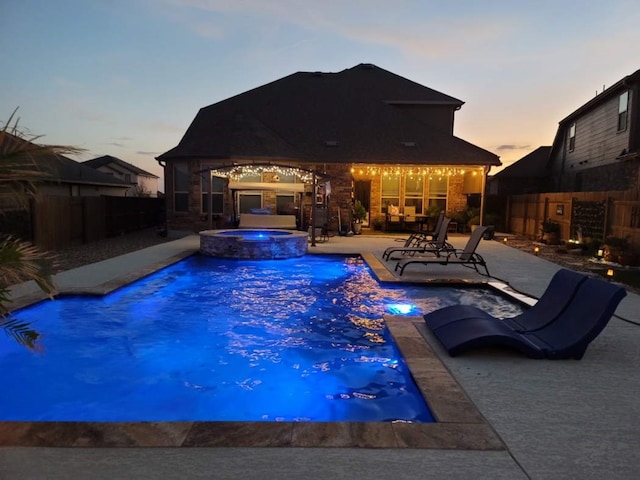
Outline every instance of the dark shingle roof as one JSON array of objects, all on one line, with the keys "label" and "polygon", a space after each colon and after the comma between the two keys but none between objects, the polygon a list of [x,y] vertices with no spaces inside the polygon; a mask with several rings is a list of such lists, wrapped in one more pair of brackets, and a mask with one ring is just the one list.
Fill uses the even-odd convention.
[{"label": "dark shingle roof", "polygon": [[[441,164],[478,164],[501,165],[497,156],[432,125],[426,117],[420,115],[420,109],[428,106],[430,111],[436,110],[453,122],[453,112],[461,107],[464,102],[369,64],[361,64],[337,73],[299,72],[201,109],[177,147],[159,156],[158,160],[177,158],[273,158],[320,162],[422,163]],[[328,147],[327,141],[337,143]]]},{"label": "dark shingle roof", "polygon": [[[45,181],[106,186],[129,187],[127,183],[112,176],[103,173],[59,154],[25,155],[18,153],[11,153],[11,163],[18,163],[23,162],[27,165],[36,164],[37,168],[45,174]],[[24,152],[37,151],[37,145],[5,132],[1,132],[0,143],[3,152]],[[28,147],[24,148],[24,144],[31,144],[34,148]]]},{"label": "dark shingle roof", "polygon": [[509,166],[492,176],[502,178],[522,178],[543,177],[547,176],[546,170],[552,146],[541,146],[535,150]]},{"label": "dark shingle roof", "polygon": [[156,178],[160,178],[159,177],[136,166],[120,159],[109,155],[105,155],[94,159],[82,162],[86,166],[96,169],[103,166],[107,166],[120,171],[125,170],[121,173],[131,172],[139,175]]}]

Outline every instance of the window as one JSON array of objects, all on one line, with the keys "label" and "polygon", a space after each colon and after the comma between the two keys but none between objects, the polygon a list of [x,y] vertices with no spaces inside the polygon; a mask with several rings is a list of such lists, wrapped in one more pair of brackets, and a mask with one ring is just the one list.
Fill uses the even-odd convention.
[{"label": "window", "polygon": [[448,178],[445,174],[441,176],[430,176],[428,182],[428,201],[429,207],[436,205],[442,210],[446,210],[447,190],[447,182]]},{"label": "window", "polygon": [[569,131],[569,151],[574,151],[575,147],[576,125],[574,121],[570,126]]},{"label": "window", "polygon": [[399,206],[400,194],[400,175],[390,175],[386,174],[382,176],[382,191],[381,195],[382,205],[382,212],[387,214],[389,205]]},{"label": "window", "polygon": [[176,163],[173,168],[174,184],[174,212],[188,212],[189,188],[189,182],[188,165],[185,163]]},{"label": "window", "polygon": [[405,178],[405,206],[414,206],[417,214],[423,213],[423,196],[424,176],[420,175],[413,176],[408,174]]},{"label": "window", "polygon": [[627,91],[620,95],[619,99],[618,114],[618,123],[617,130],[622,131],[626,130],[627,126],[628,118],[628,91]]},{"label": "window", "polygon": [[[276,196],[276,210],[278,214],[295,214],[295,195],[293,192],[281,191],[277,191]],[[287,175],[283,174],[278,176],[278,183],[297,183],[297,178],[295,174]]]},{"label": "window", "polygon": [[[239,213],[250,213],[252,209],[258,209],[262,208],[262,193],[259,191],[252,190],[254,191],[240,191],[238,194]],[[258,173],[254,175],[244,175],[237,181],[248,183],[262,183],[262,175]]]},{"label": "window", "polygon": [[[212,197],[212,214],[223,214],[223,208],[224,190],[226,181],[223,177],[212,176],[211,179],[212,183],[211,187]],[[209,201],[208,197],[209,191],[209,184],[207,176],[203,176],[201,182],[202,196],[201,211],[204,213],[208,213],[209,205]]]}]

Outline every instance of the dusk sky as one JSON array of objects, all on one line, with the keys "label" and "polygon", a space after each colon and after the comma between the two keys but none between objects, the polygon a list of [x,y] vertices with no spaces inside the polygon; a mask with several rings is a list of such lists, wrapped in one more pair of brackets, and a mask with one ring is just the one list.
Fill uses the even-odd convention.
[{"label": "dusk sky", "polygon": [[76,159],[85,160],[109,154],[161,176],[162,172],[154,157],[176,146],[200,108],[299,71],[337,72],[364,62],[372,64],[466,102],[456,114],[454,135],[499,155],[505,167],[541,145],[551,145],[559,121],[609,86],[640,68],[640,6],[636,0],[609,0],[605,2],[489,0],[483,1],[337,0],[0,0],[0,57],[4,62],[0,75],[0,121],[3,125],[17,106],[22,128],[41,137],[39,143],[72,145],[88,150]]}]

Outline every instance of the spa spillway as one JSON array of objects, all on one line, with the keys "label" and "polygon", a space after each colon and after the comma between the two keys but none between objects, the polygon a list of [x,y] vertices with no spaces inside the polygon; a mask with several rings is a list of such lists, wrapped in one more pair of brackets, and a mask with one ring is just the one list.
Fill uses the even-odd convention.
[{"label": "spa spillway", "polygon": [[298,231],[267,229],[254,229],[248,230],[240,229],[233,230],[208,230],[200,232],[200,252],[205,255],[222,258],[245,259],[281,259],[304,256],[307,250],[307,233]]}]

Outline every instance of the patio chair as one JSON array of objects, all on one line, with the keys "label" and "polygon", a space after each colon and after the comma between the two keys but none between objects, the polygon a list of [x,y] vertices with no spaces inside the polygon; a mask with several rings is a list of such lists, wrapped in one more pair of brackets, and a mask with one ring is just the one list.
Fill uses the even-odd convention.
[{"label": "patio chair", "polygon": [[[455,248],[447,241],[447,229],[451,219],[447,217],[444,217],[440,225],[439,231],[433,240],[419,239],[417,238],[413,240],[413,245],[400,247],[389,247],[383,252],[382,257],[385,261],[393,258],[390,256],[394,253],[399,253],[403,255],[414,255],[417,253],[427,253],[429,252],[437,254],[444,250],[451,250]],[[398,256],[392,259],[398,260]]]},{"label": "patio chair", "polygon": [[453,305],[444,307],[424,315],[425,324],[432,330],[457,321],[475,318],[480,318],[503,323],[515,331],[520,333],[535,331],[544,327],[554,320],[563,312],[573,298],[579,286],[586,280],[588,276],[566,269],[561,269],[555,273],[545,291],[536,303],[521,314],[514,317],[501,319],[495,317],[473,305]]},{"label": "patio chair", "polygon": [[452,357],[473,349],[492,347],[504,347],[516,350],[532,358],[563,359],[581,359],[590,343],[598,336],[607,324],[626,293],[624,287],[591,277],[580,284],[574,297],[564,311],[553,321],[539,330],[528,332],[516,332],[504,322],[498,322],[484,318],[473,318],[456,321],[431,330],[435,336]]},{"label": "patio chair", "polygon": [[470,268],[474,268],[478,273],[483,274],[478,267],[483,267],[487,276],[490,276],[486,263],[482,256],[476,253],[476,249],[487,227],[483,226],[476,228],[471,235],[467,243],[463,249],[454,249],[454,248],[443,250],[434,255],[418,255],[399,260],[395,267],[395,271],[399,271],[399,275],[403,274],[406,267],[411,264],[417,263],[427,265],[432,264],[449,265],[453,264],[460,265]]},{"label": "patio chair", "polygon": [[[406,248],[418,246],[421,242],[430,241],[428,240],[435,241],[437,237],[437,233],[439,230],[445,215],[444,209],[442,210],[437,218],[436,224],[435,228],[433,232],[422,232],[420,231],[412,232],[407,239],[399,238],[394,240],[398,242],[404,242],[402,247]],[[397,247],[390,247],[383,253],[382,258],[386,260],[387,255],[387,251]]]}]

